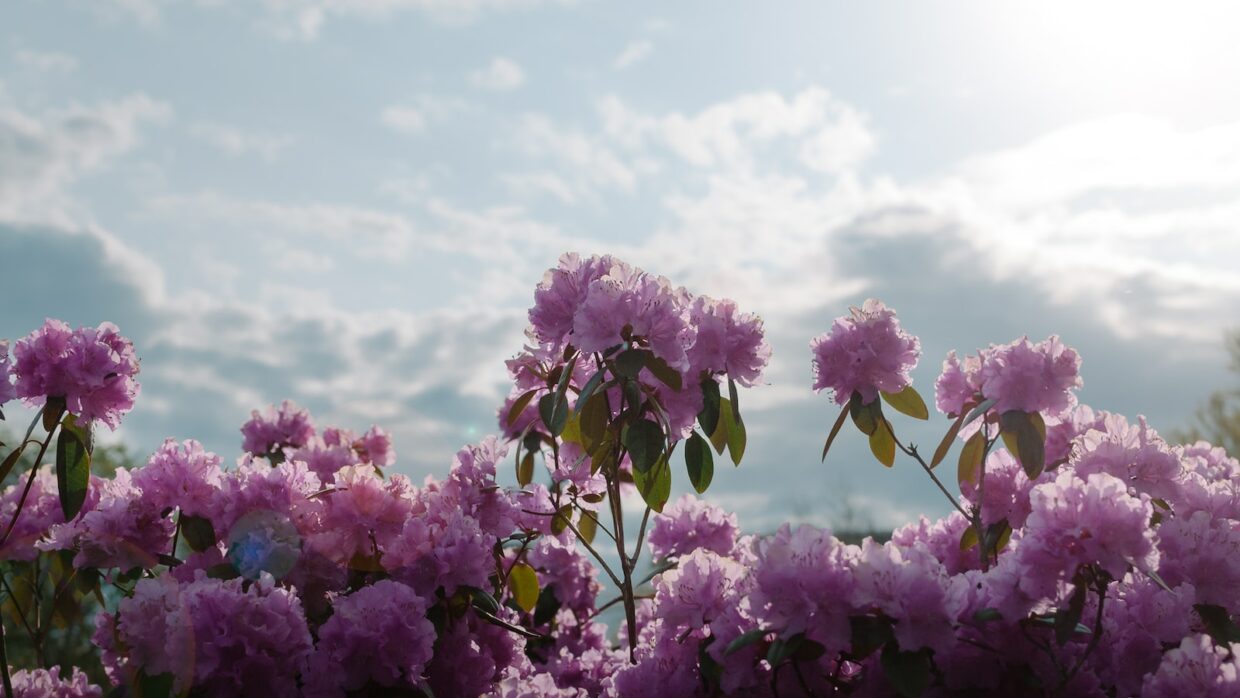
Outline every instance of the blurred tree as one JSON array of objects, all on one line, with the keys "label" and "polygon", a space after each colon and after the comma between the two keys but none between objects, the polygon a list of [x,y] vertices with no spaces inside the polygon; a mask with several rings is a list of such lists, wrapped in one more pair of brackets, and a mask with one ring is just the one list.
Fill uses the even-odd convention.
[{"label": "blurred tree", "polygon": [[[1240,387],[1215,391],[1197,411],[1187,429],[1175,430],[1171,433],[1172,439],[1181,443],[1191,443],[1199,439],[1203,439],[1217,446],[1222,446],[1232,457],[1240,457]],[[1229,369],[1240,375],[1240,330],[1232,330],[1225,335],[1225,346],[1230,358]]]}]

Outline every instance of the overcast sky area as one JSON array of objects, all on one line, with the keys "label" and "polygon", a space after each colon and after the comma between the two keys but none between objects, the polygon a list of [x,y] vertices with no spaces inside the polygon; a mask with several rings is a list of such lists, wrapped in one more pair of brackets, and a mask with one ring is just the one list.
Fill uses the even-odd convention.
[{"label": "overcast sky area", "polygon": [[[861,435],[846,431],[825,465],[817,458],[836,409],[827,394],[812,394],[809,342],[852,304],[881,297],[924,344],[915,383],[928,398],[946,352],[1056,333],[1083,355],[1084,403],[1149,419],[1162,431],[1181,426],[1208,392],[1232,381],[1221,346],[1223,329],[1240,324],[1240,10],[1230,3],[622,3],[510,0],[6,0],[0,11],[0,336],[16,340],[51,315],[81,326],[115,321],[142,356],[142,395],[116,437],[145,456],[165,437],[197,438],[231,462],[250,410],[288,397],[311,409],[319,424],[362,429],[376,422],[393,432],[400,473],[443,476],[456,449],[495,430],[495,411],[508,390],[503,361],[520,350],[533,288],[562,252],[611,253],[693,291],[733,299],[764,318],[774,355],[763,385],[741,394],[750,442],[743,467],[717,471],[710,498],[738,512],[745,529],[764,530],[789,519],[887,526],[948,507],[907,459],[888,471],[872,459]],[[948,424],[940,415],[925,427],[897,420],[897,433],[931,446]]]}]

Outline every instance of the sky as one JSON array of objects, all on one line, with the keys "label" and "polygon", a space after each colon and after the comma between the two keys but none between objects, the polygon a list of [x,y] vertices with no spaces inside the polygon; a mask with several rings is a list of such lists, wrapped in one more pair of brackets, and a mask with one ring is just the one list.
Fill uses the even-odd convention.
[{"label": "sky", "polygon": [[[836,411],[827,394],[813,394],[809,342],[850,306],[876,296],[895,309],[924,347],[915,382],[928,397],[945,353],[1056,333],[1083,355],[1081,401],[1176,429],[1210,391],[1229,383],[1221,334],[1240,323],[1240,47],[1233,37],[1240,11],[1229,3],[843,3],[606,3],[596,0],[11,0],[0,6],[0,335],[18,339],[51,315],[81,326],[115,321],[143,358],[139,403],[113,438],[148,454],[166,437],[198,439],[231,462],[251,409],[290,398],[310,409],[319,423],[361,430],[376,422],[393,432],[400,473],[444,476],[456,449],[495,431],[495,413],[508,389],[503,361],[520,351],[534,287],[563,252],[610,253],[699,293],[730,298],[763,317],[774,354],[763,384],[741,395],[750,441],[742,467],[717,472],[709,498],[735,511],[748,530],[768,530],[784,520],[883,527],[948,508],[918,468],[903,459],[890,471],[873,461],[860,434],[845,433],[824,465],[817,456]],[[897,421],[897,433],[933,445],[948,425],[941,417],[926,425]]]}]

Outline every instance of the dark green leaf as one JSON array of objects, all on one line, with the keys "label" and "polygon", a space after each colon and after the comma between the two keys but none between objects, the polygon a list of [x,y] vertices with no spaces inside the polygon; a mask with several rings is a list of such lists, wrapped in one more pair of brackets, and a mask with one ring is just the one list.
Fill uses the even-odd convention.
[{"label": "dark green leaf", "polygon": [[730,402],[727,398],[720,398],[719,413],[716,428],[709,436],[712,445],[718,454],[722,455],[728,444],[729,438],[729,433],[733,423]]},{"label": "dark green leaf", "polygon": [[509,573],[508,580],[508,586],[514,600],[519,608],[526,612],[530,612],[534,609],[539,597],[539,585],[537,575],[534,569],[526,563],[519,562],[514,564]]},{"label": "dark green leaf", "polygon": [[1074,581],[1074,587],[1067,608],[1061,609],[1055,612],[1054,628],[1056,640],[1061,646],[1067,643],[1075,633],[1081,618],[1087,598],[1088,587],[1079,575]]},{"label": "dark green leaf", "polygon": [[892,394],[880,392],[881,398],[898,411],[916,419],[925,420],[929,419],[929,413],[925,402],[916,389],[910,384],[898,393]]},{"label": "dark green leaf", "polygon": [[658,461],[664,450],[664,435],[661,427],[658,423],[648,420],[641,420],[627,426],[623,436],[623,444],[627,448],[635,470],[643,473],[647,471]]},{"label": "dark green leaf", "polygon": [[600,443],[606,439],[608,422],[611,416],[607,403],[607,396],[603,393],[598,393],[588,398],[579,415],[580,429],[583,448],[592,455]]},{"label": "dark green leaf", "polygon": [[640,414],[646,401],[640,383],[635,380],[625,380],[623,387],[624,398],[628,412],[635,414]]},{"label": "dark green leaf", "polygon": [[1207,632],[1217,645],[1225,647],[1230,643],[1240,642],[1240,629],[1230,616],[1225,608],[1216,605],[1204,604],[1195,604],[1194,608],[1201,619]]},{"label": "dark green leaf", "polygon": [[661,513],[664,506],[670,496],[671,482],[670,470],[666,458],[661,458],[648,472],[633,471],[634,482],[643,499],[651,509]]},{"label": "dark green leaf", "polygon": [[548,394],[539,399],[539,415],[552,436],[558,436],[562,433],[567,421],[568,412],[566,404],[561,395],[558,400],[556,394]]},{"label": "dark green leaf", "polygon": [[712,686],[717,686],[722,678],[723,668],[714,658],[709,652],[709,646],[715,639],[713,636],[698,645],[698,669],[702,679]]},{"label": "dark green leaf", "polygon": [[532,482],[535,460],[533,451],[527,451],[519,463],[516,472],[517,481],[519,486],[524,487]]},{"label": "dark green leaf", "polygon": [[556,513],[552,516],[551,526],[550,527],[553,534],[558,535],[567,528],[572,516],[572,505],[564,505],[558,509]]},{"label": "dark green leaf", "polygon": [[666,361],[659,357],[652,354],[646,359],[646,366],[651,372],[658,379],[673,390],[678,392],[682,390],[682,378],[679,372],[668,365]]},{"label": "dark green leaf", "polygon": [[713,457],[708,443],[694,430],[685,445],[685,459],[689,477],[692,485],[698,493],[704,493],[710,485],[713,478]]},{"label": "dark green leaf", "polygon": [[540,589],[538,601],[535,607],[534,614],[534,621],[535,625],[543,625],[552,622],[562,605],[558,599],[552,586],[547,586]]},{"label": "dark green leaf", "polygon": [[582,411],[589,400],[595,393],[603,378],[604,372],[600,370],[593,375],[582,388],[576,399],[574,406],[574,411],[578,412]]},{"label": "dark green leaf", "polygon": [[728,379],[729,399],[730,400],[733,419],[735,423],[741,423],[741,417],[739,407],[739,402],[736,385],[733,379],[729,375]]},{"label": "dark green leaf", "polygon": [[850,617],[851,657],[858,661],[867,657],[893,639],[891,622],[885,619],[867,615]]},{"label": "dark green leaf", "polygon": [[868,403],[863,403],[860,393],[854,392],[850,398],[848,405],[854,423],[860,431],[868,436],[873,434],[877,430],[879,423],[882,419],[881,402],[877,398]]},{"label": "dark green leaf", "polygon": [[241,575],[232,564],[226,562],[217,564],[207,568],[206,573],[209,578],[225,580],[237,578]]},{"label": "dark green leaf", "polygon": [[703,396],[703,407],[698,416],[698,420],[704,433],[708,435],[713,435],[718,425],[720,413],[720,395],[719,386],[714,378],[707,376],[700,385]]},{"label": "dark green leaf", "polygon": [[62,509],[66,521],[71,520],[77,516],[85,500],[89,484],[91,455],[89,427],[84,428],[77,425],[73,415],[67,415],[62,424],[62,429],[57,439],[56,456],[56,471],[59,496]]},{"label": "dark green leaf", "polygon": [[1002,616],[997,609],[990,607],[979,609],[973,614],[973,620],[978,623],[982,623],[1002,620]]},{"label": "dark green leaf", "polygon": [[154,676],[147,676],[143,671],[139,670],[134,687],[135,698],[171,698],[175,675],[171,673],[164,673]]},{"label": "dark green leaf", "polygon": [[956,438],[964,420],[963,414],[955,420],[941,441],[936,450],[930,463],[932,469],[944,460]]},{"label": "dark green leaf", "polygon": [[45,432],[50,434],[60,421],[66,410],[66,401],[64,397],[60,396],[52,396],[47,398],[42,413],[42,425]]},{"label": "dark green leaf", "polygon": [[519,416],[526,408],[530,403],[533,397],[539,390],[536,389],[531,389],[520,396],[515,400],[505,418],[505,428],[514,424]]},{"label": "dark green leaf", "polygon": [[847,407],[841,409],[840,413],[832,427],[826,440],[822,453],[822,461],[824,463],[830,447],[840,431],[849,411]]},{"label": "dark green leaf", "polygon": [[6,478],[15,466],[29,442],[23,442],[6,457],[0,467],[0,483]]},{"label": "dark green leaf", "polygon": [[769,631],[761,629],[754,629],[746,632],[732,640],[725,649],[724,655],[728,656],[746,647],[754,644],[762,640]]},{"label": "dark green leaf", "polygon": [[465,587],[470,596],[471,604],[475,607],[490,613],[498,613],[500,609],[500,604],[490,593],[482,589],[475,587]]},{"label": "dark green leaf", "polygon": [[963,491],[965,483],[971,483],[975,488],[979,481],[982,469],[986,445],[986,440],[983,432],[979,430],[972,435],[966,442],[959,456],[957,477],[958,483]]},{"label": "dark green leaf", "polygon": [[1000,417],[1000,424],[1005,445],[1018,459],[1030,480],[1035,479],[1043,471],[1045,464],[1045,428],[1040,414],[1012,410],[1003,413]]},{"label": "dark green leaf", "polygon": [[745,426],[743,420],[738,419],[728,426],[727,444],[730,456],[735,466],[739,466],[745,450],[747,442],[747,435]]},{"label": "dark green leaf", "polygon": [[931,674],[930,657],[926,651],[907,652],[901,651],[893,644],[889,644],[884,647],[881,657],[881,663],[885,676],[899,694],[905,698],[915,698],[923,693],[930,684]]},{"label": "dark green leaf", "polygon": [[182,513],[179,518],[179,522],[181,533],[185,540],[192,550],[199,552],[206,550],[216,544],[216,535],[211,521],[203,517],[195,516],[188,516]]},{"label": "dark green leaf", "polygon": [[631,379],[636,379],[645,366],[649,352],[643,349],[631,348],[620,353],[615,359],[615,368],[618,375]]},{"label": "dark green leaf", "polygon": [[890,468],[894,463],[896,446],[890,423],[880,416],[880,420],[877,426],[869,438],[870,448],[875,457],[884,465]]}]

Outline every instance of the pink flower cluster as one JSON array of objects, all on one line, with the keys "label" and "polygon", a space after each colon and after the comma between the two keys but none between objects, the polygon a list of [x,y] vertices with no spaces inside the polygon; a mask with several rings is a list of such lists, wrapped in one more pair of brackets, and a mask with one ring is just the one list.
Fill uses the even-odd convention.
[{"label": "pink flower cluster", "polygon": [[325,427],[321,433],[317,432],[312,418],[307,411],[286,400],[278,408],[271,404],[263,411],[253,410],[251,419],[242,426],[243,450],[257,457],[298,460],[307,464],[310,470],[326,480],[340,469],[361,464],[384,467],[394,464],[396,457],[389,434],[378,426],[373,426],[359,437],[352,431],[335,427]]},{"label": "pink flower cluster", "polygon": [[863,402],[868,404],[878,397],[878,392],[897,393],[911,384],[910,372],[916,365],[920,356],[920,342],[901,328],[894,311],[886,307],[881,301],[869,299],[859,308],[852,308],[850,315],[835,320],[830,331],[819,336],[811,342],[815,377],[813,387],[817,391],[830,387],[837,404],[846,404],[854,392],[859,393]]},{"label": "pink flower cluster", "polygon": [[[130,341],[119,334],[118,327],[108,322],[93,328],[85,327],[73,330],[63,321],[48,319],[42,327],[16,342],[13,351],[12,375],[16,378],[11,391],[31,405],[41,405],[49,398],[64,398],[67,410],[85,422],[100,421],[115,430],[122,416],[132,408],[140,387],[135,378],[139,370],[139,362]],[[7,344],[0,349],[0,404],[8,397]]]},{"label": "pink flower cluster", "polygon": [[86,674],[75,667],[68,677],[62,677],[59,666],[47,669],[19,670],[11,675],[15,698],[102,698],[103,690],[98,686],[91,684]]},{"label": "pink flower cluster", "polygon": [[966,406],[986,400],[996,400],[993,409],[999,413],[1014,410],[1043,413],[1050,417],[1058,417],[1076,405],[1074,390],[1083,384],[1079,375],[1080,358],[1076,351],[1064,345],[1056,335],[1041,342],[1031,344],[1026,336],[1007,345],[993,345],[960,362],[954,351],[949,353],[936,384],[936,402],[939,410],[948,415],[959,415]]}]

